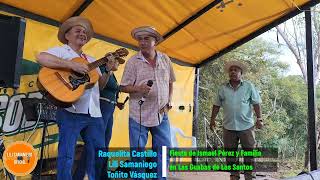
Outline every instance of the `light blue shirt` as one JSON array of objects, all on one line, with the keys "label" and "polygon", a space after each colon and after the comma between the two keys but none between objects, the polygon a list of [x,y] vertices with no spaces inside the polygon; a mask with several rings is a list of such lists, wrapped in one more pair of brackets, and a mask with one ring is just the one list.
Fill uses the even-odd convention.
[{"label": "light blue shirt", "polygon": [[252,105],[261,103],[261,99],[259,93],[251,82],[242,80],[239,85],[236,89],[233,89],[230,83],[228,82],[222,85],[220,88],[214,105],[219,106],[223,108],[224,113],[223,128],[230,130],[242,131],[250,128],[254,126],[253,111],[253,107]]}]

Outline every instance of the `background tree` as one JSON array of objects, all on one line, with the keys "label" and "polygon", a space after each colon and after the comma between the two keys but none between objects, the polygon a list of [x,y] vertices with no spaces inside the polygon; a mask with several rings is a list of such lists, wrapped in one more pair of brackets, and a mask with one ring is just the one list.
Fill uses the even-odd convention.
[{"label": "background tree", "polygon": [[[306,41],[305,24],[304,13],[301,14],[276,27],[276,31],[282,39],[284,43],[280,43],[281,45],[286,46],[295,57],[294,61],[299,65],[305,84],[307,84],[306,53]],[[319,81],[320,61],[320,23],[319,25],[320,19],[320,7],[319,5],[312,8],[312,26],[313,37],[312,35],[313,46],[314,80],[315,84],[317,85]],[[307,141],[307,148],[305,154],[305,168],[308,168],[309,164],[309,142]],[[319,125],[317,125],[317,139],[319,139],[320,129]],[[317,143],[317,149],[319,148],[320,142]],[[306,128],[307,131],[307,125]]]}]

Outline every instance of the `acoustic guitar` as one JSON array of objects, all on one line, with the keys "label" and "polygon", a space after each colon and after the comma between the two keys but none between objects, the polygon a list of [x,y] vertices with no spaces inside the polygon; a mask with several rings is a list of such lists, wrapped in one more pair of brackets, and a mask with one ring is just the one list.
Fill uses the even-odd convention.
[{"label": "acoustic guitar", "polygon": [[60,107],[64,108],[69,107],[82,96],[86,89],[93,87],[95,83],[99,80],[99,75],[96,68],[108,62],[109,59],[114,58],[116,59],[124,57],[128,55],[128,50],[124,48],[120,48],[114,52],[108,54],[104,57],[91,63],[90,64],[87,60],[80,57],[74,58],[70,61],[87,64],[89,68],[89,73],[85,74],[78,73],[69,69],[55,69],[46,67],[42,67],[39,72],[38,79],[38,86],[43,95],[49,99],[52,103]]}]

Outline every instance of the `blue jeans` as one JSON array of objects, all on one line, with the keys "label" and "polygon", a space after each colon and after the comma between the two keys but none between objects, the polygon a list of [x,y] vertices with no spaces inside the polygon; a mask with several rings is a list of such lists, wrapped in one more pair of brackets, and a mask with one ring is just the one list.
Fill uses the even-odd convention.
[{"label": "blue jeans", "polygon": [[[100,175],[100,168],[103,162],[102,159],[96,158],[96,154],[95,150],[98,148],[105,148],[104,133],[103,122],[102,118],[94,118],[87,114],[75,114],[67,111],[63,109],[58,109],[56,116],[59,129],[59,142],[58,149],[57,172],[57,180],[72,180],[72,176],[71,172],[73,164],[76,143],[81,131],[81,136],[85,143],[87,148],[86,169],[90,180],[99,179]],[[74,179],[79,179],[74,176]]]},{"label": "blue jeans", "polygon": [[104,119],[105,133],[105,144],[107,149],[109,146],[110,141],[112,136],[113,120],[113,114],[115,109],[115,105],[111,103],[101,100],[100,101],[100,105],[103,121]]},{"label": "blue jeans", "polygon": [[[100,101],[100,105],[103,121],[103,125],[105,136],[105,147],[107,148],[109,147],[110,139],[111,141],[113,122],[113,114],[115,109],[115,105],[111,103],[101,100]],[[80,160],[77,167],[75,175],[75,179],[83,179],[85,175],[86,169],[86,161],[87,157],[86,152],[88,148],[89,147],[85,146],[83,152],[82,152]],[[105,163],[101,166],[100,165],[101,171],[101,178],[106,179],[105,174],[106,176],[106,170],[105,172],[107,162],[103,162]]]},{"label": "blue jeans", "polygon": [[[136,149],[139,147],[144,149],[148,139],[148,133],[150,130],[152,137],[152,147],[153,151],[157,151],[158,156],[152,160],[156,162],[157,162],[157,173],[158,179],[165,179],[167,178],[162,178],[162,146],[166,146],[169,147],[171,146],[170,125],[169,120],[167,115],[165,115],[160,125],[152,127],[149,127],[141,126],[140,140],[139,138],[140,126],[140,124],[136,122],[136,121],[129,117],[129,132],[130,148],[132,149]],[[141,169],[137,169],[138,172],[142,172]],[[167,165],[169,161],[169,158],[167,158]],[[133,159],[134,162],[138,159]],[[139,142],[139,146],[138,145]]]}]

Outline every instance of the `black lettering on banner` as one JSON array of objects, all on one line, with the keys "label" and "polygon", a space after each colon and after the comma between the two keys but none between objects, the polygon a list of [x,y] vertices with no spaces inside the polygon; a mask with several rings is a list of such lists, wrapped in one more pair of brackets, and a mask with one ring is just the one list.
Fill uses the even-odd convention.
[{"label": "black lettering on banner", "polygon": [[7,92],[7,88],[1,88],[0,86],[0,93],[2,93],[6,94]]},{"label": "black lettering on banner", "polygon": [[10,133],[15,132],[19,129],[23,114],[23,107],[21,102],[21,98],[25,98],[27,96],[24,94],[16,94],[18,95],[11,96],[7,108],[4,118],[4,123],[2,129],[4,133]]},{"label": "black lettering on banner", "polygon": [[[9,96],[5,94],[1,95],[0,96],[0,110],[1,114],[5,114],[6,108],[7,110],[7,105],[9,100]],[[0,127],[2,127],[4,123],[4,116],[0,116]]]},{"label": "black lettering on banner", "polygon": [[[19,132],[23,132],[23,130],[26,130],[34,128],[33,127],[36,123],[36,121],[26,121],[25,115],[23,109],[22,103],[21,102],[21,98],[25,98],[26,94],[20,94],[14,95],[10,97],[8,95],[4,94],[5,95],[0,95],[0,110],[4,115],[0,117],[1,128],[3,132],[4,133],[8,135],[9,134],[11,135]],[[44,96],[39,91],[35,92],[28,93],[28,98],[40,98],[40,99]]]},{"label": "black lettering on banner", "polygon": [[33,87],[34,85],[34,81],[30,81],[28,84],[29,87]]}]

